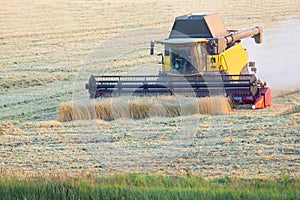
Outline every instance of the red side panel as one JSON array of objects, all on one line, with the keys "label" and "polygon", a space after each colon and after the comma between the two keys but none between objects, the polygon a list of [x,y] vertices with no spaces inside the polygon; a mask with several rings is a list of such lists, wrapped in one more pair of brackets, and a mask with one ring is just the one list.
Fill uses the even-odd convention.
[{"label": "red side panel", "polygon": [[260,94],[262,95],[258,96],[254,103],[255,104],[251,107],[254,109],[262,109],[266,107],[269,107],[271,104],[272,99],[271,98],[271,92],[269,88],[261,88]]},{"label": "red side panel", "polygon": [[259,96],[255,101],[253,106],[251,107],[254,109],[261,109],[265,108],[264,103],[264,96]]},{"label": "red side panel", "polygon": [[266,91],[264,96],[265,98],[265,106],[268,107],[271,105],[272,98],[271,97],[271,90],[268,88],[266,88]]}]

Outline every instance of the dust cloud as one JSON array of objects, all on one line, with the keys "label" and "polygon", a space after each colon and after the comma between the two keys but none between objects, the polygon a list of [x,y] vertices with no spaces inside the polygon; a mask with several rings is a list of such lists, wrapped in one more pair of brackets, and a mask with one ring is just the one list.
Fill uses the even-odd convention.
[{"label": "dust cloud", "polygon": [[300,31],[300,17],[291,20],[285,21],[269,27],[262,27],[265,29],[263,35],[263,43],[260,45],[255,44],[253,40],[248,39],[243,42],[244,47],[248,50],[249,54],[249,60],[256,61],[256,66],[258,70],[257,75],[262,81],[266,81],[269,86],[273,89],[279,90],[288,89],[300,89],[300,39],[299,35]]}]

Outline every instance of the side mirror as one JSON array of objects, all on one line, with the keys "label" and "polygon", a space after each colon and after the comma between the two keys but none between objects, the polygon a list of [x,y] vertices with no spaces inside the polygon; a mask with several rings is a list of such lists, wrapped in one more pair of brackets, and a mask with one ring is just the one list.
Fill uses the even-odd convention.
[{"label": "side mirror", "polygon": [[164,58],[162,53],[158,53],[160,54],[157,54],[157,56],[161,56],[161,62],[158,63],[160,64],[164,64]]},{"label": "side mirror", "polygon": [[155,42],[151,41],[150,46],[150,55],[154,55],[154,43]]}]

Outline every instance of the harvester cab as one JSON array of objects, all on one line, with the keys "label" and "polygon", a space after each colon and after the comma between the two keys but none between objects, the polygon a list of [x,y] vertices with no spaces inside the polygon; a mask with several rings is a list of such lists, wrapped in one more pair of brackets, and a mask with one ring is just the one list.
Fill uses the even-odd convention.
[{"label": "harvester cab", "polygon": [[[235,30],[226,30],[219,14],[215,13],[216,14],[205,15],[193,14],[182,16],[176,18],[171,32],[168,38],[164,40],[151,42],[151,54],[154,54],[154,44],[160,44],[164,45],[164,48],[162,72],[172,74],[181,74],[190,75],[200,73],[200,74],[214,72],[218,72],[222,74],[248,74],[248,67],[255,68],[254,62],[248,63],[248,54],[241,44],[241,39],[249,37],[253,37],[256,43],[262,43],[262,27],[256,27],[243,31],[239,32]],[[250,71],[256,71],[254,69]]]},{"label": "harvester cab", "polygon": [[174,74],[188,75],[197,74],[203,71],[206,65],[206,61],[207,55],[205,49],[207,41],[206,39],[193,39],[187,38],[185,39],[170,39],[163,41],[156,41],[153,43],[159,43],[163,44],[165,49],[162,59],[162,68],[161,72],[167,73]]},{"label": "harvester cab", "polygon": [[248,61],[248,51],[242,47],[241,40],[248,37],[253,37],[256,43],[262,43],[262,28],[258,26],[243,31],[229,30],[226,29],[218,13],[208,15],[204,14],[192,14],[181,16],[176,18],[169,36],[166,40],[151,41],[150,54],[154,55],[154,46],[157,44],[162,44],[165,52],[157,54],[162,57],[162,66],[160,71],[157,76],[91,76],[86,87],[89,91],[91,98],[125,95],[178,95],[202,97],[216,95],[226,95],[232,102],[242,104],[251,104],[253,109],[269,107],[271,103],[271,96],[270,89],[253,74],[248,72],[250,67],[252,72],[256,72],[255,63]]}]

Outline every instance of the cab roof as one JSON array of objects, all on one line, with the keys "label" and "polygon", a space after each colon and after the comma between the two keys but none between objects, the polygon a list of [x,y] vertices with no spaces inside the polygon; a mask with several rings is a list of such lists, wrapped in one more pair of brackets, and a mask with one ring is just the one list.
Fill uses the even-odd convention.
[{"label": "cab roof", "polygon": [[189,14],[177,17],[176,18],[171,31],[169,38],[214,38],[216,37],[228,35],[228,32],[224,25],[220,15],[218,13],[208,14],[204,14],[192,13],[194,14]]}]

